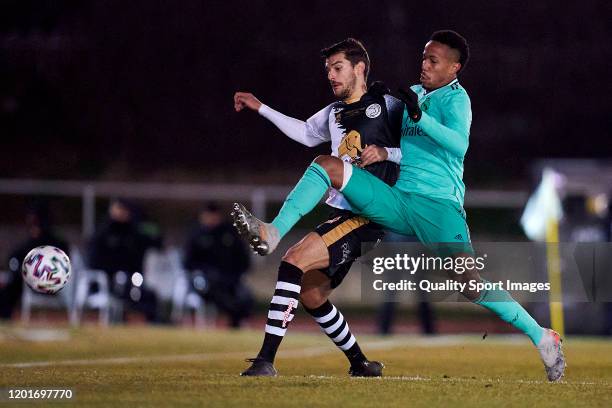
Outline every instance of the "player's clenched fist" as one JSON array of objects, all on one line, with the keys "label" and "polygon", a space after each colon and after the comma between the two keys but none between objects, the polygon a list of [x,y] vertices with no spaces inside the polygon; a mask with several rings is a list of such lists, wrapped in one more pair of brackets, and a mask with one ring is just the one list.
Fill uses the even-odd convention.
[{"label": "player's clenched fist", "polygon": [[234,109],[238,112],[247,107],[255,111],[258,111],[262,104],[253,94],[244,92],[236,92],[234,96]]}]

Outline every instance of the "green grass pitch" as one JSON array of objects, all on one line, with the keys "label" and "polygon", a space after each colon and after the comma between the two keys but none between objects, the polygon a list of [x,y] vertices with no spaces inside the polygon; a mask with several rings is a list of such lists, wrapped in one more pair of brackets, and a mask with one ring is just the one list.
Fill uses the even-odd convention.
[{"label": "green grass pitch", "polygon": [[[548,384],[536,351],[522,336],[490,336],[483,340],[479,335],[427,337],[394,336],[390,337],[358,336],[359,340],[368,357],[386,363],[384,379],[352,379],[347,376],[348,365],[344,357],[323,334],[289,332],[275,363],[280,375],[276,378],[241,378],[237,374],[246,367],[245,358],[255,356],[262,337],[261,331],[241,331],[201,330],[154,327],[130,327],[65,329],[28,329],[17,326],[0,326],[0,405],[30,406],[143,407],[159,406],[240,407],[405,407],[460,406],[496,408],[510,406],[533,407],[562,406],[612,407],[612,340],[571,338],[564,342],[568,367],[562,383]],[[75,391],[72,401],[7,401],[8,388],[69,388]]]}]

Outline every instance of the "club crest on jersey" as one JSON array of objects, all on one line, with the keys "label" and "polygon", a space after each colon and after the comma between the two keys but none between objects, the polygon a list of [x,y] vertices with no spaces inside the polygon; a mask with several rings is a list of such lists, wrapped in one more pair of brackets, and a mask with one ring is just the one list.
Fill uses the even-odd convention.
[{"label": "club crest on jersey", "polygon": [[427,98],[421,103],[420,107],[422,111],[427,111],[429,110],[430,102],[430,98]]},{"label": "club crest on jersey", "polygon": [[375,118],[379,116],[382,110],[381,106],[379,104],[375,103],[376,104],[372,104],[367,107],[365,113],[368,118]]}]

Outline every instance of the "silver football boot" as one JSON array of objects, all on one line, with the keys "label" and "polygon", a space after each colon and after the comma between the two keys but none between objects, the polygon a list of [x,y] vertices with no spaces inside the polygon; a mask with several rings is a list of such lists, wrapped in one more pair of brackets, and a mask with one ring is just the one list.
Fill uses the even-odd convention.
[{"label": "silver football boot", "polygon": [[262,256],[268,255],[274,251],[280,241],[280,235],[278,229],[273,225],[262,221],[254,216],[242,205],[238,203],[234,203],[231,215],[233,219],[233,224],[241,236],[246,239],[253,250],[258,254]]},{"label": "silver football boot", "polygon": [[537,347],[541,358],[544,364],[547,375],[549,381],[553,382],[558,381],[563,377],[566,366],[566,363],[562,348],[562,340],[557,332],[556,332],[551,329],[544,329],[545,332]]}]

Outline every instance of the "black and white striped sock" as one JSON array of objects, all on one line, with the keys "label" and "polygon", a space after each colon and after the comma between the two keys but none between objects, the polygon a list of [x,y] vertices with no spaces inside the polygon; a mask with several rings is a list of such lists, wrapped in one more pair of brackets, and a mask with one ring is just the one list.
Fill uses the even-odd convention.
[{"label": "black and white striped sock", "polygon": [[293,320],[295,312],[298,306],[301,287],[301,281],[303,273],[300,269],[293,265],[283,261],[280,265],[276,287],[269,309],[267,321],[265,328],[265,335],[263,344],[258,356],[272,363],[274,359],[279,346],[286,332],[288,324]]},{"label": "black and white striped sock", "polygon": [[351,364],[355,364],[367,359],[362,352],[355,338],[351,332],[348,325],[341,312],[328,300],[320,306],[314,309],[304,308],[315,320],[331,340],[345,353]]}]

